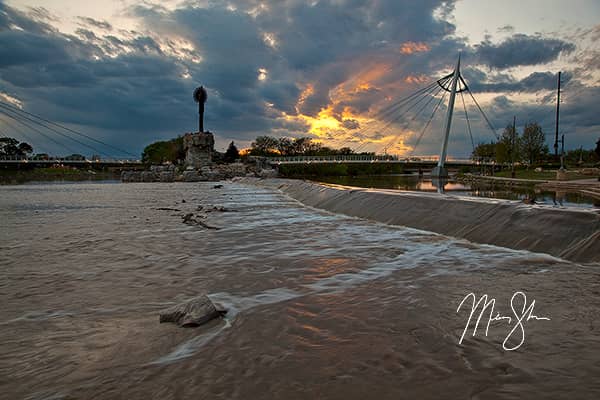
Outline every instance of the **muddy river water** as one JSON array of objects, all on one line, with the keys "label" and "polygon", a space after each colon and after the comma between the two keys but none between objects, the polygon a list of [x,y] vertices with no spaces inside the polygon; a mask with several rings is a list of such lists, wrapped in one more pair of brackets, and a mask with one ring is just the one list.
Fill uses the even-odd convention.
[{"label": "muddy river water", "polygon": [[[104,183],[36,184],[0,187],[0,399],[520,399],[600,399],[600,264],[575,264],[546,255],[476,244],[427,232],[342,216],[306,207],[274,190],[241,183],[224,182],[220,189],[211,183],[135,184]],[[158,322],[158,311],[204,293],[230,310],[225,318],[197,328],[183,328]],[[487,308],[473,337],[478,310],[467,329],[471,309],[469,297],[457,313],[460,303],[470,293],[496,299],[492,318]],[[191,212],[206,217],[203,222],[218,229],[182,224],[182,215]],[[526,294],[526,307],[536,300],[527,322],[520,293]],[[504,341],[510,347],[522,342],[513,352],[503,349]]]}]

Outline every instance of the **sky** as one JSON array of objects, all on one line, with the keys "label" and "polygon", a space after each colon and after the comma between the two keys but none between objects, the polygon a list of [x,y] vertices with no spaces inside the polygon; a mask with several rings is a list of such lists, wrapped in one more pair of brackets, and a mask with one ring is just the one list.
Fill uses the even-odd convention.
[{"label": "sky", "polygon": [[[443,101],[431,119],[436,100],[426,96],[420,106],[401,112],[388,111],[393,104],[451,72],[461,52],[461,73],[495,131],[489,127],[469,96],[457,97],[448,153],[452,158],[469,156],[473,143],[488,142],[516,117],[518,131],[527,123],[538,122],[546,134],[550,149],[554,142],[557,72],[563,71],[560,134],[564,134],[566,149],[593,148],[600,135],[600,114],[596,103],[600,93],[600,4],[599,0],[539,0],[506,0],[502,2],[479,0],[352,0],[304,1],[296,0],[164,1],[108,0],[92,2],[65,0],[0,0],[0,100],[138,155],[150,143],[197,130],[197,107],[192,98],[193,89],[202,84],[208,89],[205,127],[215,134],[216,148],[222,152],[231,140],[244,149],[258,135],[297,137],[310,136],[328,146],[405,155],[436,155],[439,151],[447,103]],[[90,149],[60,136],[58,142],[69,142],[68,150],[0,113],[0,134],[31,142],[35,151],[60,155],[72,150],[90,156]],[[469,136],[463,108],[467,109],[474,139]]]}]

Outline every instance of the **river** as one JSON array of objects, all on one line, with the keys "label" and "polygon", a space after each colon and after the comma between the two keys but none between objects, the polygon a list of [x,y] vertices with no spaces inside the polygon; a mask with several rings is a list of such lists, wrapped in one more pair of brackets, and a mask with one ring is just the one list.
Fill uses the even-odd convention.
[{"label": "river", "polygon": [[[468,184],[451,180],[443,184],[443,191],[450,194],[464,196],[513,200],[535,199],[535,203],[559,207],[596,208],[600,209],[600,200],[577,192],[567,192],[544,190],[540,190],[533,187],[522,186],[508,187],[483,182],[477,187],[472,187]],[[358,187],[429,192],[436,192],[441,189],[433,184],[431,179],[412,174],[402,174],[400,175],[384,175],[370,176],[366,175],[356,176],[331,176],[314,178],[319,182]]]},{"label": "river", "polygon": [[[225,181],[220,189],[212,183],[111,183],[33,184],[0,187],[0,398],[5,399],[352,399],[451,398],[512,399],[518,398],[595,399],[600,397],[600,270],[597,264],[580,265],[545,255],[478,244],[426,232],[328,213],[307,207],[272,189]],[[517,350],[507,351],[501,346],[512,326],[504,320],[493,320],[485,336],[485,316],[475,336],[470,332],[458,343],[470,313],[457,307],[469,292],[494,297],[497,312],[511,316],[510,299],[517,290],[526,293],[528,303],[535,299],[535,315],[550,318],[524,322],[525,341]],[[230,309],[226,317],[195,329],[158,323],[159,310],[204,293]],[[203,221],[214,229],[182,224],[182,215],[190,212],[207,216]]]}]

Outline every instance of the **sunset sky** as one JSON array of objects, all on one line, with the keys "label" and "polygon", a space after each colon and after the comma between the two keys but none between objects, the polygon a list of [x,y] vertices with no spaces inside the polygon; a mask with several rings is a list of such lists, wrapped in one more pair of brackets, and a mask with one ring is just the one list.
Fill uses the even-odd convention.
[{"label": "sunset sky", "polygon": [[[197,110],[192,98],[193,89],[202,83],[208,90],[205,127],[214,133],[220,151],[233,139],[243,149],[258,135],[314,137],[333,147],[347,146],[363,150],[404,154],[438,154],[444,108],[439,110],[416,151],[413,145],[432,112],[409,114],[391,124],[379,114],[383,108],[449,73],[461,51],[462,73],[498,133],[516,116],[518,126],[531,121],[539,121],[553,148],[557,71],[563,71],[563,96],[560,131],[566,135],[566,148],[592,148],[600,135],[600,2],[596,0],[506,0],[501,2],[476,0],[440,1],[436,0],[222,1],[155,1],[112,0],[89,2],[66,0],[0,0],[0,99],[138,154],[152,141],[168,139],[197,129]],[[450,157],[469,156],[471,148],[461,103],[457,99],[456,118],[449,147]],[[471,102],[467,101],[475,142],[489,142],[493,137]],[[36,151],[56,154],[66,152],[44,137],[27,132]],[[20,132],[12,128],[0,113],[0,134],[25,139]],[[71,144],[88,156],[90,151]]]}]

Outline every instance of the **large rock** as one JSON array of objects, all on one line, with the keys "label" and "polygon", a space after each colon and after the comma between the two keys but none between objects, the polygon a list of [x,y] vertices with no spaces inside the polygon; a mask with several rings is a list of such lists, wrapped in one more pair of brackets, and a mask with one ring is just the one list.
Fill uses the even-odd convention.
[{"label": "large rock", "polygon": [[194,298],[170,308],[162,311],[159,314],[160,323],[167,322],[172,322],[184,327],[192,327],[201,325],[213,319],[221,316],[225,314],[226,310],[219,306],[218,307],[205,295]]},{"label": "large rock", "polygon": [[266,168],[268,169],[262,169],[258,172],[258,176],[262,178],[277,178],[278,176],[278,172],[274,169],[270,169]]},{"label": "large rock", "polygon": [[183,181],[188,182],[195,182],[204,181],[208,180],[206,176],[203,175],[199,172],[195,170],[187,170],[183,172]]},{"label": "large rock", "polygon": [[212,133],[208,132],[201,132],[197,133],[186,133],[183,138],[183,144],[186,155],[185,162],[187,166],[197,169],[212,164],[212,154],[214,151],[214,137]]}]

